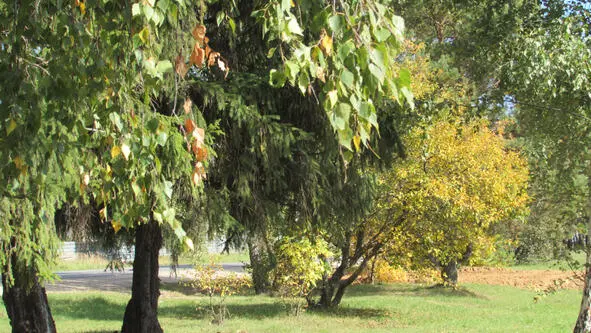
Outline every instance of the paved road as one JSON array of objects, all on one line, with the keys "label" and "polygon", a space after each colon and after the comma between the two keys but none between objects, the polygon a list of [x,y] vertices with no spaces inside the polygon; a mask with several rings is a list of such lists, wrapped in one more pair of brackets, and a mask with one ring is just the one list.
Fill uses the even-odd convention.
[{"label": "paved road", "polygon": [[[63,272],[56,272],[60,279],[45,286],[48,291],[79,291],[94,290],[107,291],[130,292],[131,289],[133,269],[129,269],[122,272],[114,272],[99,270],[69,271]],[[177,277],[171,276],[171,271],[169,266],[164,266],[160,267],[159,276],[162,282],[174,282],[178,281],[184,276],[190,276],[192,265],[180,265],[177,271]],[[230,263],[221,265],[225,272],[244,272],[244,265],[241,263]]]}]

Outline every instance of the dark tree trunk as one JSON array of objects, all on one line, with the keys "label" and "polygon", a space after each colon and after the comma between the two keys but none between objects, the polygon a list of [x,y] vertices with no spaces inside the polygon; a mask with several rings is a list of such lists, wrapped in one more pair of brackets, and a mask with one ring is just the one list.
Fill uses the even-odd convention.
[{"label": "dark tree trunk", "polygon": [[457,261],[453,260],[441,267],[441,276],[444,282],[444,284],[456,287],[458,280],[458,276]]},{"label": "dark tree trunk", "polygon": [[135,230],[135,256],[133,266],[132,291],[132,296],[126,308],[123,322],[122,333],[159,333],[163,331],[158,321],[157,315],[158,299],[160,294],[159,289],[160,281],[158,275],[159,268],[158,259],[158,254],[162,244],[162,233],[159,224],[151,217],[149,223],[138,226]]},{"label": "dark tree trunk", "polygon": [[272,254],[268,246],[264,232],[257,230],[251,230],[248,234],[247,241],[248,245],[253,284],[256,294],[264,293],[268,291],[270,286],[270,282],[269,273],[272,268]]},{"label": "dark tree trunk", "polygon": [[8,282],[8,275],[2,274],[3,293],[2,297],[12,328],[12,333],[55,333],[56,329],[49,305],[45,290],[40,284],[35,272],[31,272],[29,267],[24,269],[17,264],[12,266],[14,281],[14,285],[10,286]]}]

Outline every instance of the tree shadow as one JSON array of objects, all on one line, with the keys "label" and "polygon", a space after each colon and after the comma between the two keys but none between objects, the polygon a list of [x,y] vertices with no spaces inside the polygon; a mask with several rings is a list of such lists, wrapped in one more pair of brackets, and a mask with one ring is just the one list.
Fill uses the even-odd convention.
[{"label": "tree shadow", "polygon": [[335,308],[320,308],[312,310],[312,313],[327,317],[344,318],[376,319],[378,318],[391,317],[392,313],[386,310],[381,309],[365,308],[357,308],[345,306],[340,306]]},{"label": "tree shadow", "polygon": [[123,316],[125,308],[125,304],[113,302],[98,296],[91,296],[93,297],[79,298],[75,300],[50,300],[50,307],[52,312],[61,316],[73,319],[111,320],[123,320]]},{"label": "tree shadow", "polygon": [[421,297],[435,297],[439,296],[452,297],[460,297],[481,298],[485,299],[487,298],[470,290],[465,287],[459,286],[455,288],[447,287],[440,284],[431,285],[409,284],[402,283],[400,284],[385,284],[363,285],[357,285],[348,290],[345,297],[356,297],[380,295],[381,296],[393,295]]}]

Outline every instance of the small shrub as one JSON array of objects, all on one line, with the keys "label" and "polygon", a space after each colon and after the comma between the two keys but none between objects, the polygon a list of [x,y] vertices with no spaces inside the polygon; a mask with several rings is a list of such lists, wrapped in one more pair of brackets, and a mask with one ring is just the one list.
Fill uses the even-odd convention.
[{"label": "small shrub", "polygon": [[224,323],[225,319],[229,318],[230,314],[226,305],[226,298],[240,292],[244,291],[252,286],[252,282],[249,276],[240,274],[224,272],[222,266],[211,262],[207,265],[196,265],[194,274],[191,280],[183,284],[195,289],[202,294],[209,297],[209,310],[212,317],[212,323],[220,325]]},{"label": "small shrub", "polygon": [[271,275],[275,292],[290,309],[292,314],[297,316],[304,311],[308,303],[307,301],[311,292],[316,285],[330,269],[322,258],[326,258],[331,256],[327,243],[322,240],[317,240],[314,244],[307,238],[296,238],[286,237],[275,244],[276,264],[275,268],[271,271]]}]

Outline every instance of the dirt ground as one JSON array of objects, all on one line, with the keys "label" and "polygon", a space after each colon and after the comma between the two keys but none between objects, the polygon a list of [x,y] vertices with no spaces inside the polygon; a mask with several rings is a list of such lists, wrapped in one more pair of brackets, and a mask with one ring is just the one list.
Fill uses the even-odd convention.
[{"label": "dirt ground", "polygon": [[554,288],[581,289],[584,283],[581,279],[583,272],[578,272],[554,270],[514,270],[506,268],[472,267],[467,267],[460,270],[459,275],[459,283],[475,283],[514,286],[521,288],[537,290],[546,290]]}]

